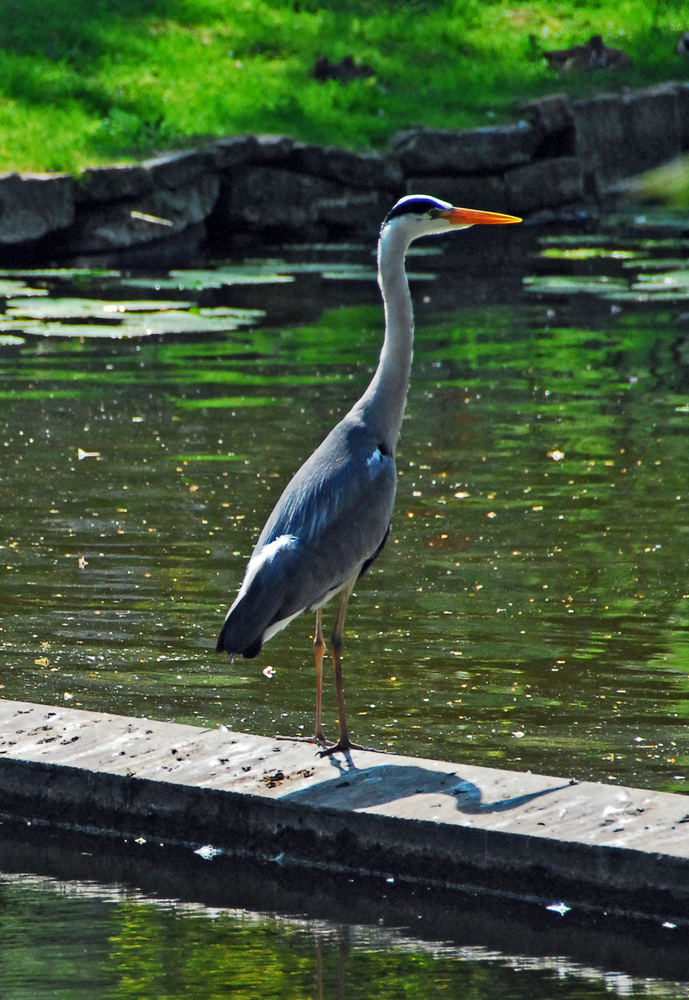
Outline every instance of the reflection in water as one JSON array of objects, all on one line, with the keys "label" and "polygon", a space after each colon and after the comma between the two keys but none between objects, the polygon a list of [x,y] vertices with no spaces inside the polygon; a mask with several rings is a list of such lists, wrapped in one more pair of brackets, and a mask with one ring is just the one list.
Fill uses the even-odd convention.
[{"label": "reflection in water", "polygon": [[[357,589],[349,631],[358,637],[346,664],[354,734],[368,743],[406,753],[682,790],[686,767],[688,602],[686,497],[687,363],[681,240],[656,244],[633,233],[609,239],[514,237],[518,252],[486,269],[480,235],[465,247],[424,248],[411,263],[418,324],[415,369],[400,446],[398,499],[389,548]],[[212,653],[214,636],[263,520],[292,471],[366,384],[379,349],[381,320],[369,249],[296,249],[284,259],[148,277],[110,272],[28,272],[6,276],[6,312],[0,324],[0,499],[3,523],[0,616],[3,690],[6,696],[270,733],[308,731],[313,689],[306,617],[272,640],[258,662],[228,664]],[[671,281],[652,262],[672,256]],[[523,255],[529,252],[531,271],[519,293]],[[335,727],[333,698],[325,706],[330,732]]]},{"label": "reflection in water", "polygon": [[[310,878],[309,871],[227,860],[202,861],[190,851],[129,842],[119,846],[100,843],[96,858],[86,837],[64,844],[32,831],[8,830],[3,840],[0,865],[13,873],[32,868],[39,874],[0,876],[0,993],[15,1000],[86,997],[188,997],[204,1000],[222,996],[364,1000],[374,996],[426,998],[465,995],[480,997],[579,998],[587,1000],[610,995],[689,996],[686,926],[672,931],[653,922],[623,923],[559,904],[536,906],[508,899],[477,899],[473,892],[439,893],[424,887],[403,890],[384,877],[355,880],[324,871]],[[110,887],[101,884],[103,871],[113,881]]]}]

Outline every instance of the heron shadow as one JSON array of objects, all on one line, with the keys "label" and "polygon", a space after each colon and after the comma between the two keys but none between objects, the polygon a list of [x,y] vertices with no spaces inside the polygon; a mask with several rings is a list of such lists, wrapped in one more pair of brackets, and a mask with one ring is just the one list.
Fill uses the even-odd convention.
[{"label": "heron shadow", "polygon": [[572,784],[568,780],[559,785],[488,802],[483,801],[482,791],[476,784],[463,778],[456,770],[444,771],[412,765],[384,764],[358,769],[349,756],[347,768],[338,760],[331,761],[340,773],[336,777],[282,796],[280,800],[320,807],[363,809],[382,805],[418,795],[446,795],[455,800],[457,810],[469,815],[498,813],[516,809],[546,795],[562,790]]}]

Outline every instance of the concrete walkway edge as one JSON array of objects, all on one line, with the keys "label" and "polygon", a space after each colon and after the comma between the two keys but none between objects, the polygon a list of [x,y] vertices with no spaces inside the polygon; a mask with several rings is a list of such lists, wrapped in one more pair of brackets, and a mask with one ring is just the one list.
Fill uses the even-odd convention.
[{"label": "concrete walkway edge", "polygon": [[364,751],[322,760],[307,743],[18,702],[0,701],[0,818],[105,836],[139,839],[266,858],[348,873],[380,873],[399,882],[461,888],[636,916],[643,915],[689,927],[689,798],[680,795]]}]

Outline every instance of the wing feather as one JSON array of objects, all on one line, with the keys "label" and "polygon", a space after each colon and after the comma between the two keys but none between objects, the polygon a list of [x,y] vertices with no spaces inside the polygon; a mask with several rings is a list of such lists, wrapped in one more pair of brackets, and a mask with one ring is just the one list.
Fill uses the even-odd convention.
[{"label": "wing feather", "polygon": [[281,495],[260,536],[248,565],[243,585],[230,611],[218,641],[218,648],[253,656],[260,650],[266,631],[307,609],[317,607],[359,573],[380,551],[388,532],[394,503],[396,480],[394,460],[375,440],[362,422],[345,418],[301,467]]}]

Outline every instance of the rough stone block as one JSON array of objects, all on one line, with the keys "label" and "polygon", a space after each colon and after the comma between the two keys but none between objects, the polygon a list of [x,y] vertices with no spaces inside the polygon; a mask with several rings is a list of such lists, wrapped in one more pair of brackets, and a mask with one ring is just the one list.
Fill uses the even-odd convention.
[{"label": "rough stone block", "polygon": [[574,121],[571,105],[567,96],[562,94],[554,94],[537,101],[524,104],[519,109],[531,123],[538,134],[539,139],[534,158],[546,158],[575,155],[575,136]]},{"label": "rough stone block", "polygon": [[679,140],[680,142],[680,148],[682,152],[689,150],[689,83],[680,83],[676,85],[676,90],[680,128]]},{"label": "rough stone block", "polygon": [[559,133],[571,128],[573,124],[572,110],[569,98],[564,94],[553,94],[539,100],[526,103],[520,107],[522,112],[542,136]]},{"label": "rough stone block", "polygon": [[217,141],[214,148],[217,167],[221,170],[225,171],[251,163],[260,164],[282,164],[287,162],[297,143],[291,136],[264,134],[257,135],[249,134],[238,136],[227,136]]},{"label": "rough stone block", "polygon": [[138,199],[85,207],[80,212],[75,225],[65,242],[70,252],[89,253],[126,249],[167,239],[207,219],[213,210],[218,197],[220,182],[216,174],[205,174],[196,178],[192,183],[175,188],[154,190]]},{"label": "rough stone block", "polygon": [[287,162],[290,168],[307,174],[337,181],[355,188],[369,189],[373,187],[395,190],[402,186],[402,174],[397,163],[381,156],[370,154],[359,154],[352,151],[332,146],[325,147],[312,144],[295,144]]},{"label": "rough stone block", "polygon": [[66,174],[26,175],[12,173],[0,175],[0,245],[13,245],[35,241],[71,225],[75,216],[75,183],[72,177]]},{"label": "rough stone block", "polygon": [[595,187],[604,187],[616,181],[624,168],[625,158],[625,136],[621,97],[614,95],[603,95],[590,99],[573,102],[572,109],[575,126],[575,144],[576,152],[588,176],[595,179]]},{"label": "rough stone block", "polygon": [[621,95],[604,95],[588,100],[574,102],[572,106],[576,132],[576,152],[588,173],[596,178],[597,186],[603,188],[612,186],[621,179],[638,173],[669,160],[678,155],[687,136],[686,111],[677,85],[662,85]]},{"label": "rough stone block", "polygon": [[373,239],[377,237],[382,220],[392,206],[393,199],[383,191],[372,189],[368,191],[357,191],[349,190],[339,197],[319,199],[318,222],[326,226],[331,233],[343,232],[348,234],[355,233],[359,236]]},{"label": "rough stone block", "polygon": [[292,137],[283,135],[262,134],[256,136],[258,146],[256,162],[265,163],[276,163],[286,160],[296,143]]},{"label": "rough stone block", "polygon": [[89,168],[81,173],[77,180],[75,191],[77,202],[93,202],[112,201],[138,197],[152,190],[153,182],[150,173],[139,163],[129,165],[115,165]]},{"label": "rough stone block", "polygon": [[528,162],[535,152],[539,139],[536,129],[530,124],[521,122],[516,124],[484,128],[471,131],[459,131],[432,129],[414,129],[397,134],[391,141],[391,153],[397,158],[405,174],[436,174],[440,175],[490,173],[499,173],[502,169]]},{"label": "rough stone block", "polygon": [[632,161],[623,176],[642,171],[668,161],[679,155],[682,147],[682,124],[680,120],[680,107],[677,88],[673,85],[661,85],[625,94],[624,101],[626,146]]},{"label": "rough stone block", "polygon": [[302,231],[318,223],[322,203],[340,199],[346,192],[342,185],[320,178],[297,173],[277,167],[263,166],[248,166],[232,174],[230,182],[225,187],[219,210],[219,224],[252,229],[284,229],[292,231]]},{"label": "rough stone block", "polygon": [[143,166],[150,175],[154,187],[158,187],[174,189],[188,184],[203,175],[207,175],[214,165],[214,153],[210,150],[174,152],[144,161]]},{"label": "rough stone block", "polygon": [[579,161],[574,157],[560,157],[535,162],[506,171],[505,180],[508,210],[520,216],[537,210],[566,204],[582,200],[584,196],[584,179]]},{"label": "rough stone block", "polygon": [[228,170],[259,158],[259,143],[257,137],[253,135],[231,135],[222,138],[216,142],[214,146],[216,167],[220,170]]},{"label": "rough stone block", "polygon": [[442,199],[460,207],[472,208],[490,211],[507,211],[509,207],[504,178],[500,175],[483,175],[473,176],[466,175],[462,176],[413,177],[408,179],[406,185],[406,194],[428,194]]}]

